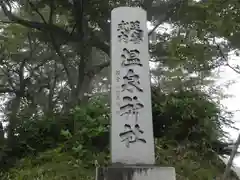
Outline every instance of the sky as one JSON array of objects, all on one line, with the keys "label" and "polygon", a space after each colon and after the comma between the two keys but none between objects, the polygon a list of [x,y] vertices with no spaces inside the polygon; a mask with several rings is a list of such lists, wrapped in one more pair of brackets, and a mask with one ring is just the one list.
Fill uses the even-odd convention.
[{"label": "sky", "polygon": [[[224,84],[230,81],[235,81],[234,83],[227,87],[223,89],[225,93],[226,93],[232,96],[231,97],[224,99],[221,100],[221,104],[226,107],[226,109],[232,112],[234,112],[233,121],[235,122],[234,127],[238,128],[240,129],[240,92],[240,74],[237,74],[235,71],[228,67],[220,67],[217,71],[219,73],[215,83],[217,85]],[[240,134],[240,130],[239,131],[225,127],[224,126],[224,130],[229,133],[229,137],[231,141],[236,141],[237,137],[239,132]],[[230,53],[228,59],[229,59],[229,63],[233,65],[236,64],[240,65],[240,57],[235,57],[234,53]],[[157,31],[160,33],[165,31],[166,32],[170,32],[172,28],[169,24],[163,24]],[[237,155],[234,159],[233,165],[236,167],[240,168],[240,155],[238,158]],[[150,31],[153,27],[153,25],[152,27],[148,21],[147,26]],[[228,157],[227,156],[225,162],[229,161],[228,160]],[[151,63],[149,67],[153,66]],[[217,40],[221,42],[221,39]],[[238,171],[240,171],[239,168]],[[239,150],[240,152],[240,147]]]},{"label": "sky", "polygon": [[[240,75],[238,74],[230,68],[228,67],[221,67],[221,71],[219,75],[219,78],[216,82],[216,84],[220,84],[229,81],[235,81],[234,83],[227,88],[224,89],[225,93],[227,93],[230,95],[232,95],[232,97],[224,99],[221,102],[227,109],[235,113],[233,119],[235,123],[234,126],[240,129],[240,103],[239,104],[240,100]],[[223,128],[230,134],[230,138],[235,141],[236,141],[237,138],[239,133],[240,133],[240,130],[238,131],[233,129],[225,128],[227,127]],[[234,57],[230,57],[230,62],[236,64],[240,64],[240,58]],[[239,157],[235,157],[234,162],[235,165],[239,167],[240,167],[240,155]]]}]

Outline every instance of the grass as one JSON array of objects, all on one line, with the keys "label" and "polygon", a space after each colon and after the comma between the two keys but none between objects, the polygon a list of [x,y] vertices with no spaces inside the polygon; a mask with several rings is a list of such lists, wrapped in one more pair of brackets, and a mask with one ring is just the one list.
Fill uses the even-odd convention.
[{"label": "grass", "polygon": [[[18,162],[14,168],[10,169],[8,173],[0,175],[0,180],[93,180],[95,175],[95,169],[93,163],[94,160],[98,160],[100,165],[106,164],[106,153],[99,153],[95,155],[91,152],[87,152],[87,155],[79,156],[83,159],[74,157],[72,154],[65,152],[61,152],[60,148],[40,153],[35,157],[28,157],[23,159]],[[210,153],[209,157],[191,149],[186,146],[185,147],[181,146],[181,149],[176,143],[175,145],[170,143],[167,145],[162,146],[165,142],[159,142],[156,146],[156,159],[158,164],[162,166],[171,166],[175,167],[177,175],[177,180],[211,180],[222,175],[224,169],[224,165],[222,161],[215,155]],[[236,175],[232,173],[230,180],[239,180]]]}]

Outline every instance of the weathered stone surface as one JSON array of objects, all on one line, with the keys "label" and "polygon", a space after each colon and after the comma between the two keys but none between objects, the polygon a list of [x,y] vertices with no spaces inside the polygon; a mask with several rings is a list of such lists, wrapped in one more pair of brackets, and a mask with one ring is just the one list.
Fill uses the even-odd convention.
[{"label": "weathered stone surface", "polygon": [[112,72],[111,99],[111,112],[112,116],[111,127],[111,155],[112,163],[120,162],[126,164],[154,164],[155,160],[152,118],[151,99],[149,65],[148,39],[146,11],[140,8],[128,7],[121,7],[113,10],[111,16],[111,68]]},{"label": "weathered stone surface", "polygon": [[98,171],[98,175],[96,179],[97,180],[176,180],[175,169],[171,167],[166,167],[148,166],[111,166],[113,167],[103,168],[99,168]]}]

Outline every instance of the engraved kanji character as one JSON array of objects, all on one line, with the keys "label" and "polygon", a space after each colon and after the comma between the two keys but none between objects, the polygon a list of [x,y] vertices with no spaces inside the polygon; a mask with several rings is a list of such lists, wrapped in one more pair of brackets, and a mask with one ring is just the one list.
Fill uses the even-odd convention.
[{"label": "engraved kanji character", "polygon": [[130,40],[131,41],[135,44],[139,44],[142,40],[143,42],[143,30],[141,30],[140,26],[140,22],[138,21],[131,21],[130,24],[131,35]]},{"label": "engraved kanji character", "polygon": [[116,70],[116,81],[119,82],[120,82],[120,76],[119,78],[120,74],[120,70]]},{"label": "engraved kanji character", "polygon": [[122,60],[122,65],[125,66],[135,65],[142,66],[141,62],[139,58],[140,53],[137,49],[129,50],[126,48],[123,49],[123,54],[122,52],[121,57],[123,61]]},{"label": "engraved kanji character", "polygon": [[119,76],[120,74],[120,70],[116,70],[116,75]]},{"label": "engraved kanji character", "polygon": [[117,30],[120,34],[119,33],[118,38],[120,42],[122,41],[126,43],[128,43],[129,39],[130,28],[129,27],[129,22],[126,22],[122,20],[121,23],[118,24],[118,28]]},{"label": "engraved kanji character", "polygon": [[120,77],[116,77],[116,81],[119,82],[120,82]]},{"label": "engraved kanji character", "polygon": [[137,116],[139,112],[140,109],[144,108],[144,105],[138,100],[137,96],[135,96],[132,98],[128,96],[124,96],[123,98],[124,106],[123,104],[120,108],[121,115],[120,113],[121,116],[125,115],[125,114],[129,116],[131,114],[135,114]]},{"label": "engraved kanji character", "polygon": [[121,141],[126,143],[126,147],[129,148],[131,143],[135,143],[139,141],[139,142],[146,143],[146,140],[142,138],[140,138],[141,134],[145,133],[143,132],[145,131],[141,130],[139,125],[137,124],[133,127],[130,126],[132,125],[126,124],[124,125],[125,131],[119,134],[119,135],[122,139],[123,140]]},{"label": "engraved kanji character", "polygon": [[139,79],[140,79],[138,74],[135,73],[133,69],[129,69],[127,75],[123,77],[124,83],[123,85],[122,83],[122,92],[126,90],[130,91],[128,92],[133,92],[132,86],[133,87],[135,87],[138,91],[143,92],[143,89],[139,87],[140,83]]}]

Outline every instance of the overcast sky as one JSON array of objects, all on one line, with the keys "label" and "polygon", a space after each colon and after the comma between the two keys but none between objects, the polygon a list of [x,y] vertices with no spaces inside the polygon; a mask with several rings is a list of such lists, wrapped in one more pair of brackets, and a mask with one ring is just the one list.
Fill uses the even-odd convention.
[{"label": "overcast sky", "polygon": [[[240,108],[240,75],[238,74],[228,67],[222,67],[221,69],[220,76],[219,80],[215,83],[221,83],[226,82],[232,80],[236,81],[236,82],[225,89],[225,92],[231,95],[233,95],[234,96],[226,99],[224,99],[222,100],[222,104],[226,106],[228,109],[229,110],[234,112],[234,116],[233,120],[235,121],[235,127],[239,128],[240,130],[240,111],[238,113],[238,111]],[[235,141],[237,139],[239,131],[231,129],[225,128],[230,134],[232,139]],[[240,64],[236,62],[240,62],[240,58],[238,58],[234,56],[232,56],[230,62],[234,63],[235,64]],[[235,164],[239,167],[240,167],[240,157],[236,157],[234,161]]]},{"label": "overcast sky", "polygon": [[[216,82],[217,85],[226,83],[230,81],[237,81],[228,87],[224,88],[225,93],[226,93],[233,96],[231,98],[223,99],[221,102],[227,109],[234,112],[234,116],[233,119],[235,122],[234,126],[240,129],[240,79],[240,74],[238,74],[230,68],[228,67],[222,67],[218,70],[219,72],[219,76],[217,81]],[[239,132],[236,130],[225,127],[224,129],[228,132],[229,132],[231,140],[232,140],[236,141]],[[240,58],[235,56],[231,53],[229,56],[229,63],[232,64],[236,64],[240,65]],[[169,24],[165,24],[160,27],[163,27],[159,29],[158,32],[170,32],[172,28]],[[239,157],[235,157],[234,161],[234,165],[240,167],[240,155]],[[152,27],[148,21],[147,25],[149,30],[153,28],[153,25]],[[221,39],[217,40],[221,42]],[[239,112],[235,112],[238,111],[239,109]],[[152,65],[151,63],[150,66]]]}]

